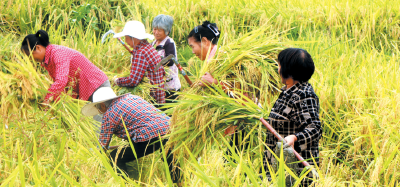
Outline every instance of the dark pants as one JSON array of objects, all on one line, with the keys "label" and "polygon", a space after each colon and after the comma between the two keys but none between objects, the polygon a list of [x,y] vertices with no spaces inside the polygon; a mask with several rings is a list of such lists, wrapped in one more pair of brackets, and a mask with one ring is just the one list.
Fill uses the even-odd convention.
[{"label": "dark pants", "polygon": [[[172,103],[176,102],[175,99],[179,96],[176,94],[175,93],[180,91],[180,89],[176,91],[170,91],[172,90],[166,91],[165,92],[166,96],[165,94],[166,103]],[[168,110],[165,108],[160,108],[165,105],[161,104],[153,103],[154,106],[162,111]]]},{"label": "dark pants", "polygon": [[[124,148],[120,151],[119,155],[117,155],[118,149],[113,150],[110,154],[110,156],[112,160],[111,164],[113,165],[116,161],[116,166],[117,166],[127,174],[127,168],[126,164],[129,162],[136,160],[136,158],[131,147],[129,146]],[[133,145],[138,159],[145,156],[153,153],[161,148],[161,145],[158,137],[145,142],[132,142]],[[177,168],[173,172],[174,167],[173,162],[173,155],[170,150],[169,152],[168,150],[167,157],[167,162],[169,166],[170,175],[173,182],[175,183],[179,182],[179,168]],[[163,146],[167,143],[168,139],[162,139],[162,142]],[[117,160],[114,159],[118,156]]]},{"label": "dark pants", "polygon": [[174,103],[176,99],[178,96],[176,93],[177,92],[181,91],[180,90],[179,88],[177,91],[173,91],[169,90],[165,92],[166,94],[165,99],[166,97],[166,103]]}]

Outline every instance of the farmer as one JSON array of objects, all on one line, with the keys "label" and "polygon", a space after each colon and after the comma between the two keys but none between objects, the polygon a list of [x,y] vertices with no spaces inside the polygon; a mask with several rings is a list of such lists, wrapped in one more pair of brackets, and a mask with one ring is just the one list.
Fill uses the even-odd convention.
[{"label": "farmer", "polygon": [[107,76],[97,67],[92,63],[81,53],[73,49],[67,47],[51,44],[50,44],[47,32],[43,30],[39,30],[36,34],[30,34],[25,37],[22,43],[21,50],[27,55],[32,54],[34,60],[38,62],[48,71],[54,82],[50,87],[47,94],[44,99],[43,104],[46,105],[53,101],[57,101],[61,92],[72,89],[74,98],[78,98],[82,100],[91,101],[93,93],[100,87],[110,87],[110,83]]},{"label": "farmer", "polygon": [[154,48],[148,43],[146,39],[153,39],[154,36],[146,33],[144,25],[138,21],[130,21],[126,23],[126,24],[122,32],[115,34],[114,38],[125,36],[125,42],[134,49],[131,58],[131,63],[132,63],[129,77],[125,77],[119,78],[114,79],[115,84],[122,87],[134,87],[138,85],[143,78],[146,72],[151,84],[155,86],[155,88],[151,88],[150,92],[151,96],[155,99],[156,103],[160,104],[165,103],[164,80],[165,72],[162,66],[156,70],[155,67],[161,60],[160,56]]},{"label": "farmer", "polygon": [[[215,23],[211,23],[208,21],[204,21],[202,25],[196,26],[189,34],[187,38],[188,38],[188,43],[189,45],[192,49],[192,53],[196,55],[199,59],[204,61],[207,59],[206,63],[207,62],[215,56],[217,49],[217,44],[220,36],[220,32],[218,29],[217,25]],[[209,81],[209,77],[206,77],[204,75],[202,79],[208,78]],[[206,86],[203,84],[201,84],[201,86]]]},{"label": "farmer", "polygon": [[[151,104],[140,97],[135,95],[127,94],[116,96],[112,89],[107,87],[99,89],[93,96],[93,103],[86,104],[81,110],[83,115],[88,116],[92,116],[98,114],[103,114],[101,129],[99,140],[100,144],[104,150],[108,149],[112,136],[115,135],[123,139],[128,140],[128,136],[125,130],[125,126],[129,134],[133,147],[125,147],[122,151],[118,152],[118,149],[114,149],[110,154],[112,160],[112,164],[115,163],[123,171],[127,174],[127,168],[126,163],[130,162],[159,150],[161,145],[165,145],[168,139],[162,138],[169,130],[169,124],[170,118],[166,115],[162,113]],[[173,168],[172,162],[173,160],[173,154],[168,153],[167,160],[171,174],[171,178],[177,183],[179,174],[179,173],[177,168],[175,173],[172,172]],[[133,152],[133,148],[136,154],[136,158]]]},{"label": "farmer", "polygon": [[[285,139],[287,143],[284,147],[292,146],[304,159],[312,159],[307,161],[310,165],[314,165],[312,158],[314,158],[317,165],[319,165],[319,153],[318,144],[322,134],[321,123],[319,117],[319,100],[312,87],[308,82],[314,72],[315,66],[310,54],[306,50],[295,48],[289,48],[280,52],[278,56],[279,67],[278,71],[280,75],[282,83],[285,84],[281,92],[270,113],[268,120],[272,127]],[[271,164],[271,160],[275,159],[267,148],[264,154],[264,168],[267,173],[267,177],[270,177],[267,162]],[[271,150],[275,149],[278,139],[274,137],[272,133],[267,132],[266,144]],[[304,167],[301,163],[298,163],[298,169],[297,174],[300,174]],[[305,187],[313,182],[309,179],[302,181]],[[312,177],[311,171],[308,177]]]},{"label": "farmer", "polygon": [[[152,25],[153,27],[153,33],[156,40],[152,42],[151,46],[154,46],[161,58],[167,57],[171,54],[175,56],[175,59],[177,59],[177,53],[176,46],[173,39],[169,37],[173,23],[173,19],[171,16],[160,14],[154,18]],[[174,94],[175,92],[180,91],[181,85],[178,74],[178,67],[175,65],[173,60],[169,60],[165,65],[169,67],[169,70],[166,77],[166,81],[165,86],[166,90],[165,94],[166,94],[165,98],[167,103],[172,102],[172,100],[176,99],[177,95]]]},{"label": "farmer", "polygon": [[[188,38],[188,44],[192,49],[192,53],[196,55],[199,59],[204,60],[207,64],[216,54],[217,48],[217,44],[220,36],[220,32],[218,28],[215,23],[211,23],[207,21],[204,21],[203,24],[196,27],[189,33]],[[239,130],[234,126],[229,128],[225,130],[225,135],[231,135],[230,146],[235,146],[235,152],[246,148],[248,144],[242,141],[246,134],[242,126]],[[199,84],[200,87],[214,86],[220,84],[227,95],[231,95],[231,91],[236,88],[233,88],[232,84],[228,84],[221,82],[219,82],[208,72],[203,75]],[[226,155],[231,155],[231,151],[227,148]],[[235,85],[240,87],[240,85],[236,83]],[[231,77],[234,78],[233,74]]]}]

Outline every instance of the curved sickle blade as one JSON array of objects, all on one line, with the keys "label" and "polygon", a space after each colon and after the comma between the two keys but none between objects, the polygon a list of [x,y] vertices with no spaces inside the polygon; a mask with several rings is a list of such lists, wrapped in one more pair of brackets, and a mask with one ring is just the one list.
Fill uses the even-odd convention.
[{"label": "curved sickle blade", "polygon": [[156,71],[164,64],[174,57],[174,55],[170,54],[170,55],[162,59],[156,66],[154,71]]},{"label": "curved sickle blade", "polygon": [[102,37],[101,43],[104,43],[105,39],[109,34],[113,34],[114,36],[115,32],[112,30],[110,30],[106,32]]}]

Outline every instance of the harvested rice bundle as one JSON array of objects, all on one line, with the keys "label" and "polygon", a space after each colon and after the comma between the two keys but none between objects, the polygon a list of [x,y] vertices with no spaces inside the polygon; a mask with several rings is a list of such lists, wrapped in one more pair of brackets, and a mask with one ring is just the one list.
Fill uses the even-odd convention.
[{"label": "harvested rice bundle", "polygon": [[0,112],[2,115],[6,115],[10,113],[16,113],[24,107],[31,107],[31,100],[40,101],[41,96],[45,94],[46,91],[50,84],[50,80],[43,74],[37,71],[37,67],[27,58],[24,58],[15,53],[14,55],[13,61],[4,61],[3,66],[7,71],[7,73],[3,72],[0,72],[0,91],[1,95],[0,108]]},{"label": "harvested rice bundle", "polygon": [[[231,89],[226,94],[220,85],[213,88],[203,88],[195,86],[184,90],[180,95],[178,102],[167,106],[171,108],[167,112],[172,113],[172,132],[170,135],[170,143],[177,149],[177,153],[185,153],[183,144],[196,154],[200,154],[205,145],[213,139],[213,134],[222,133],[224,130],[233,125],[246,125],[250,127],[254,126],[263,112],[255,102],[263,102],[275,94],[278,90],[276,86],[280,81],[275,60],[277,53],[282,49],[281,44],[277,39],[277,34],[264,33],[266,29],[260,29],[247,34],[231,43],[221,47],[214,59],[208,62],[190,61],[191,73],[200,78],[205,72],[209,72],[219,81],[230,85]],[[199,80],[194,83],[199,83]]]}]

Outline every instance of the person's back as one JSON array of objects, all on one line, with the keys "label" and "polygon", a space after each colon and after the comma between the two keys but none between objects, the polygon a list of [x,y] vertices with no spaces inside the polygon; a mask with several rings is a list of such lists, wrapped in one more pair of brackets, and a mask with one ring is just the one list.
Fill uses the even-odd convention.
[{"label": "person's back", "polygon": [[51,44],[47,32],[43,30],[39,30],[36,34],[29,34],[22,40],[21,51],[27,55],[32,56],[34,60],[40,63],[48,72],[54,82],[49,89],[42,103],[45,105],[54,100],[58,100],[60,93],[70,89],[73,89],[72,97],[77,97],[82,100],[87,100],[91,101],[92,94],[100,87],[110,87],[110,84],[106,75],[86,58],[82,53],[67,47]]},{"label": "person's back", "polygon": [[[73,77],[77,73],[81,74],[80,78],[88,79],[90,77],[99,77],[95,75],[103,75],[104,73],[88,59],[80,52],[74,49],[69,48],[64,46],[56,45],[52,44],[47,47],[51,56],[55,55],[54,56],[54,58],[58,58],[63,57],[70,59],[70,66],[69,73],[70,77]],[[86,72],[83,74],[79,73],[81,72]]]},{"label": "person's back", "polygon": [[165,135],[169,128],[169,122],[170,118],[165,114],[148,102],[142,98],[135,95],[128,94],[114,100],[103,116],[103,121],[102,125],[103,133],[100,134],[100,139],[106,140],[108,141],[101,141],[103,146],[107,146],[111,139],[109,137],[113,134],[123,139],[127,139],[124,127],[125,124],[131,138],[135,142],[141,142],[148,141],[159,136]]},{"label": "person's back", "polygon": [[[63,46],[51,44],[46,47],[46,52],[44,64],[43,66],[47,69],[50,75],[55,81],[59,79],[58,75],[68,75],[67,81],[72,88],[79,94],[79,98],[86,100],[90,97],[90,95],[105,81],[109,79],[105,74],[80,52],[76,50]],[[89,90],[86,92],[81,92],[81,90]],[[69,71],[64,73],[63,71]],[[59,66],[58,68],[55,66]]]}]

